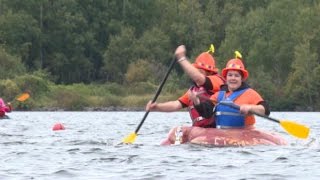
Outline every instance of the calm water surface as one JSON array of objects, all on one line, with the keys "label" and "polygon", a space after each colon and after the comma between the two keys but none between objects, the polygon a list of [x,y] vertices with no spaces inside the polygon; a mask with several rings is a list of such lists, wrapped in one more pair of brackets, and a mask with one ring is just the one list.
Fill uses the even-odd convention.
[{"label": "calm water surface", "polygon": [[[267,146],[224,148],[213,148],[187,144],[176,146],[160,146],[159,143],[164,139],[171,128],[178,125],[189,125],[189,116],[186,112],[172,113],[159,113],[151,112],[140,130],[139,135],[133,145],[118,145],[121,140],[135,130],[145,112],[13,112],[9,114],[11,119],[0,120],[0,179],[111,179],[260,179],[320,179],[320,151],[319,147],[320,113],[274,112],[270,116],[280,119],[285,119],[299,122],[310,126],[311,130],[310,138],[306,140],[299,140],[289,135],[277,124],[264,119],[258,118],[257,128],[279,133],[289,142],[289,146]],[[55,123],[63,123],[66,129],[61,131],[51,131]]]}]

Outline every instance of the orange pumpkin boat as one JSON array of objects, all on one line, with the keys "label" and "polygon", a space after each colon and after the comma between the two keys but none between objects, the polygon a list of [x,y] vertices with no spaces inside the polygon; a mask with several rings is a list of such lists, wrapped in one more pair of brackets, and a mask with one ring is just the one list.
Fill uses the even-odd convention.
[{"label": "orange pumpkin boat", "polygon": [[[215,146],[219,147],[230,146],[242,146],[265,145],[285,145],[287,144],[286,140],[277,134],[265,132],[254,128],[240,129],[221,129],[211,128],[191,127],[185,126],[183,127],[176,127],[172,129],[169,133],[167,138],[160,144],[162,145],[181,144],[188,143],[202,145]],[[181,128],[180,132],[177,128]],[[179,134],[181,135],[179,138]]]}]

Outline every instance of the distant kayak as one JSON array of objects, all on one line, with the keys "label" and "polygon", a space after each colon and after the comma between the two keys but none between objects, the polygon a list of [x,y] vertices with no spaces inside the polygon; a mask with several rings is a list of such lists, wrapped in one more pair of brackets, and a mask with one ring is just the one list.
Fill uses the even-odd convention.
[{"label": "distant kayak", "polygon": [[[186,127],[182,127],[182,136],[180,140],[182,144],[187,143],[202,145],[214,146],[221,147],[228,146],[226,147],[235,146],[244,146],[265,145],[286,145],[287,143],[285,139],[278,135],[273,133],[266,132],[252,128],[253,129],[222,129],[210,128],[190,127],[184,126]],[[176,128],[173,128],[169,133],[167,138],[160,145],[168,145],[175,144],[176,136]]]}]

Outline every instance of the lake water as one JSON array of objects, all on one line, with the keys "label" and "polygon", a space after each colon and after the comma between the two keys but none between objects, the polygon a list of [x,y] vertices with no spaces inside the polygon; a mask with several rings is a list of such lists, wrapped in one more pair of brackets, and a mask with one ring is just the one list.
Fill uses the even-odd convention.
[{"label": "lake water", "polygon": [[[163,113],[151,112],[140,130],[135,143],[131,145],[118,145],[121,140],[135,130],[145,112],[13,112],[8,114],[11,119],[0,120],[0,179],[81,179],[85,180],[90,179],[230,179],[320,179],[320,146],[319,142],[320,128],[320,113],[286,112],[272,112],[271,117],[296,121],[309,126],[311,130],[310,138],[306,140],[297,139],[287,134],[280,125],[265,119],[258,118],[256,128],[279,133],[288,140],[289,146],[270,146],[215,148],[186,144],[174,146],[159,146],[160,142],[164,139],[171,128],[178,125],[189,125],[189,116],[186,112],[170,113]],[[53,131],[52,127],[57,123],[62,123],[66,129],[61,131]]]}]

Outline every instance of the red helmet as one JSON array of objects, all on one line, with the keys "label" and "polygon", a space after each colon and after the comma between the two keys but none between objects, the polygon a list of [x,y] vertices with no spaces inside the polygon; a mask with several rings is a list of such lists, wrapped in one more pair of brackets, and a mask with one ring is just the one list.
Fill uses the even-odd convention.
[{"label": "red helmet", "polygon": [[196,60],[193,64],[193,66],[200,69],[204,69],[204,70],[217,73],[218,71],[218,70],[215,66],[215,60],[211,54],[207,52],[204,52],[200,54],[196,59]]},{"label": "red helmet", "polygon": [[248,78],[249,74],[250,73],[246,70],[244,65],[240,59],[233,59],[229,60],[226,66],[227,67],[222,70],[222,75],[225,79],[228,71],[229,70],[237,70],[242,72],[243,74],[243,80],[246,80]]}]

